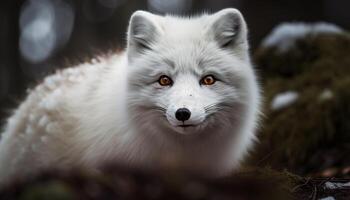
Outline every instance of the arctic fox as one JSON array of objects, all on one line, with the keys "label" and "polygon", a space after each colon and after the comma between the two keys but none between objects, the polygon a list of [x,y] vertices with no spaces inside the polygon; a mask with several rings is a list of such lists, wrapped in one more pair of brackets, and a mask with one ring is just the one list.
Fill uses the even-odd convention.
[{"label": "arctic fox", "polygon": [[25,100],[9,119],[2,135],[0,146],[0,180],[4,181],[37,173],[46,168],[52,167],[66,169],[75,166],[96,170],[107,162],[117,163],[123,166],[145,169],[173,169],[196,173],[207,176],[222,176],[237,168],[254,141],[260,102],[259,88],[249,55],[246,24],[239,10],[228,8],[215,13],[188,18],[172,16],[160,16],[144,11],[136,11],[132,16],[129,23],[126,52],[112,55],[93,63],[87,63],[60,71],[44,79],[44,81],[31,91]]}]

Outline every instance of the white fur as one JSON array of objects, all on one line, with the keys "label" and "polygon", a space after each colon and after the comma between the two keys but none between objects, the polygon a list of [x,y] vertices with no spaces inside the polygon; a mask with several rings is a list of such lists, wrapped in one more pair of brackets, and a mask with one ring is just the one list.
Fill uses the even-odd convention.
[{"label": "white fur", "polygon": [[[22,176],[35,173],[47,167],[68,168],[75,166],[84,166],[95,169],[108,162],[139,168],[162,169],[169,168],[194,172],[210,176],[224,175],[237,168],[241,160],[251,146],[255,136],[254,132],[258,116],[260,99],[258,85],[249,59],[246,24],[238,10],[226,9],[212,15],[206,15],[190,18],[182,18],[171,16],[162,17],[142,11],[135,12],[131,19],[128,34],[128,46],[126,52],[105,58],[91,64],[84,64],[61,71],[47,78],[30,93],[26,99],[9,119],[0,143],[0,180],[6,181],[16,176]],[[175,111],[183,106],[191,111],[191,118],[183,123],[193,125],[187,128],[177,127],[182,124],[175,118]],[[200,78],[211,73],[219,79],[215,84],[210,86],[200,85]],[[157,82],[159,75],[169,75],[174,81],[173,86],[160,86]]]}]

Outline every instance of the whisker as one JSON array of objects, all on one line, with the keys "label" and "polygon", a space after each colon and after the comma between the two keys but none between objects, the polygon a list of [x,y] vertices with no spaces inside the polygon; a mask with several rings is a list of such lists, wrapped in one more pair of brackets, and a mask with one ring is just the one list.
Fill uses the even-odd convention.
[{"label": "whisker", "polygon": [[211,104],[209,105],[204,107],[205,112],[210,113],[208,112],[215,111],[217,110],[217,104]]}]

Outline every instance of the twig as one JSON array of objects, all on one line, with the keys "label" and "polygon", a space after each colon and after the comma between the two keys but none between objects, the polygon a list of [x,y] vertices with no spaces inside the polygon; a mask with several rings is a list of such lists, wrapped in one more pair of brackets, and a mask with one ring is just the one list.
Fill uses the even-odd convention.
[{"label": "twig", "polygon": [[303,184],[300,184],[294,187],[294,189],[293,187],[291,191],[294,193],[295,191],[301,187],[302,187],[308,184],[310,180],[310,178],[309,176]]}]

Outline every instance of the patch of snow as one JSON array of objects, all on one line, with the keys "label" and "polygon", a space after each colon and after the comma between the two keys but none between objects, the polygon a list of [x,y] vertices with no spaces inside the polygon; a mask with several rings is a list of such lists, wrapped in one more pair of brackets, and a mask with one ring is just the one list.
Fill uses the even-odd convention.
[{"label": "patch of snow", "polygon": [[299,94],[297,92],[293,91],[288,91],[276,95],[273,100],[271,104],[271,109],[274,110],[278,110],[286,107],[290,105],[296,101],[299,97]]},{"label": "patch of snow", "polygon": [[321,200],[335,200],[335,198],[331,196],[329,196],[324,198],[318,199]]},{"label": "patch of snow", "polygon": [[319,100],[324,101],[332,99],[334,95],[332,91],[328,89],[326,89],[320,94],[319,99]]},{"label": "patch of snow", "polygon": [[304,37],[309,34],[314,35],[330,33],[342,33],[343,31],[341,28],[333,24],[324,22],[313,23],[291,22],[293,23],[283,23],[274,28],[271,34],[270,34],[263,40],[262,45],[264,47],[276,47],[281,53],[285,52],[289,49],[294,46],[295,42],[299,39]]},{"label": "patch of snow", "polygon": [[346,187],[350,187],[350,182],[344,183],[340,183],[326,182],[324,185],[325,188],[330,189],[340,189]]}]

